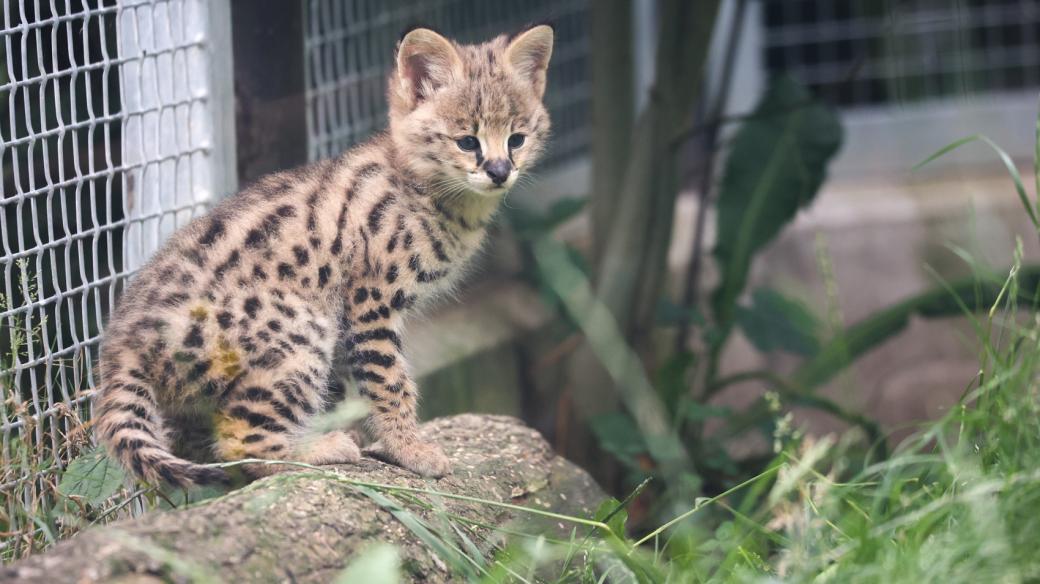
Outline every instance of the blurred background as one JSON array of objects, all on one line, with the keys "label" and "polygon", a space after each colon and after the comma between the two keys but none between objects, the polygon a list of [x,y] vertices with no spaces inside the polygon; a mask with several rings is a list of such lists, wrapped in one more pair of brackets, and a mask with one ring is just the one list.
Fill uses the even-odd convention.
[{"label": "blurred background", "polygon": [[[1017,257],[1024,277],[1037,277],[1035,223],[1020,199],[1035,197],[1032,179],[1014,183],[1007,170],[1032,174],[1040,64],[1040,5],[1031,0],[569,0],[565,1],[401,0],[5,0],[0,35],[0,156],[3,162],[0,267],[0,377],[4,488],[15,494],[89,445],[90,399],[98,339],[125,283],[174,230],[265,173],[334,155],[385,127],[385,80],[399,34],[411,24],[426,24],[462,42],[476,42],[547,19],[556,27],[547,100],[555,126],[552,146],[533,183],[510,193],[487,250],[458,298],[410,325],[406,343],[422,388],[424,418],[473,411],[520,416],[618,496],[648,476],[662,477],[685,493],[716,493],[761,469],[782,435],[845,431],[863,451],[886,452],[919,423],[944,413],[976,378],[980,348],[965,313],[990,303]],[[10,463],[29,454],[41,460],[32,472]],[[959,147],[916,168],[947,144]]]}]

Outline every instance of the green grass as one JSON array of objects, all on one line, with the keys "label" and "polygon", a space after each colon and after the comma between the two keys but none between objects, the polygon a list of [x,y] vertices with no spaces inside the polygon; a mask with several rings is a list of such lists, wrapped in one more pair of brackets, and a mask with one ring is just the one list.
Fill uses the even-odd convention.
[{"label": "green grass", "polygon": [[[594,517],[573,517],[496,502],[432,491],[358,482],[330,473],[388,510],[445,562],[461,580],[475,582],[758,582],[762,581],[863,582],[1025,582],[1040,579],[1040,556],[1035,549],[1040,536],[1040,474],[1040,326],[1034,298],[1022,307],[1018,279],[1021,251],[994,304],[979,317],[965,307],[979,340],[979,374],[967,382],[963,398],[943,418],[927,425],[882,461],[871,462],[851,438],[808,438],[791,431],[778,436],[776,457],[760,472],[711,498],[694,499],[663,513],[655,528],[625,526],[625,506],[631,501],[606,503]],[[493,526],[507,536],[508,544],[488,560],[468,538],[468,521],[416,496],[423,494],[506,508],[519,515],[538,515],[570,525],[572,537],[560,539]],[[75,531],[76,524],[55,520],[55,507],[24,509],[20,525],[28,518],[36,527],[23,532],[25,552]],[[387,581],[401,569],[393,551],[378,547],[356,559],[347,570],[368,574],[373,581]],[[175,570],[194,571],[189,558],[158,558]],[[317,466],[305,472],[329,473]]]},{"label": "green grass", "polygon": [[[34,396],[27,383],[17,384],[14,373],[15,364],[30,360],[31,351],[54,351],[44,344],[46,317],[34,319],[29,326],[24,316],[16,315],[0,321],[0,419],[4,422],[21,422],[21,427],[10,431],[0,439],[0,565],[33,554],[92,525],[130,515],[131,504],[147,493],[154,502],[155,491],[115,487],[103,498],[91,501],[79,496],[69,497],[60,492],[61,479],[70,462],[92,452],[91,436],[83,407],[69,406],[55,399],[57,407],[52,415],[40,416],[39,411],[50,404],[45,388],[38,387]],[[64,379],[86,379],[80,355],[71,359],[55,359],[46,370],[37,367],[41,387],[45,374],[55,387]],[[37,302],[39,294],[27,260],[17,260],[16,285],[27,303]],[[14,300],[0,292],[0,310],[11,311],[16,308]],[[65,386],[63,395],[78,396],[85,388]],[[63,376],[57,374],[61,369],[70,374]],[[58,440],[52,440],[52,432],[57,432]]]},{"label": "green grass", "polygon": [[[696,497],[688,462],[699,453],[686,449],[653,401],[657,390],[590,291],[582,271],[571,269],[566,250],[544,242],[535,251],[545,265],[555,265],[559,300],[573,315],[614,379],[630,390],[624,404],[636,414],[634,428],[659,467],[673,470],[620,501],[607,500],[592,517],[569,516],[500,502],[421,489],[357,481],[322,468],[293,463],[308,472],[331,476],[388,511],[449,568],[461,582],[630,583],[726,582],[1040,582],[1040,366],[1040,315],[1033,287],[1024,284],[1036,275],[1022,267],[1022,245],[988,309],[960,305],[974,327],[979,349],[977,376],[966,380],[962,398],[940,419],[929,423],[889,453],[883,449],[864,450],[863,435],[880,431],[852,415],[842,416],[861,427],[844,436],[808,437],[791,426],[786,411],[799,393],[777,390],[764,400],[775,438],[774,455],[750,472],[729,480],[710,497]],[[173,502],[160,491],[119,489],[117,484],[89,485],[72,495],[58,483],[60,462],[89,447],[86,430],[68,437],[61,452],[33,440],[27,430],[3,445],[0,478],[0,562],[27,555],[90,525],[126,515],[131,501],[141,500],[150,508]],[[445,499],[490,506],[568,526],[570,537],[552,536],[511,526],[476,525],[439,504]],[[394,549],[379,545],[363,552],[349,564],[339,581],[404,582],[401,560]],[[220,581],[220,576],[162,549],[141,545],[140,551],[194,581]],[[500,531],[507,542],[488,559],[468,535],[473,526]],[[649,519],[628,525],[628,505],[651,496]],[[1040,213],[1026,195],[1021,178],[1012,171],[1014,186],[1039,231]],[[30,419],[11,402],[4,402],[5,414]],[[947,286],[948,298],[961,302],[960,284]],[[33,339],[12,337],[12,352]],[[0,356],[0,371],[8,369],[14,355]],[[943,149],[940,154],[970,142],[968,138]],[[1009,158],[988,140],[1005,162]],[[77,417],[72,427],[86,429]],[[838,347],[846,353],[855,343]]]},{"label": "green grass", "polygon": [[[328,473],[390,511],[463,581],[579,583],[620,582],[944,582],[1028,582],[1040,579],[1040,512],[1040,323],[1034,298],[1022,307],[1017,281],[1021,250],[996,302],[978,318],[965,308],[979,340],[979,371],[957,404],[941,419],[928,423],[881,461],[865,457],[857,436],[812,438],[793,431],[778,434],[776,457],[759,473],[710,498],[696,498],[664,515],[653,528],[626,526],[626,506],[633,498],[605,503],[593,517],[574,517],[498,502],[428,490],[359,482],[312,466],[304,472]],[[444,497],[508,509],[518,515],[543,516],[570,526],[572,536],[562,539],[489,525],[505,535],[508,543],[488,560],[466,536],[470,522],[437,506]],[[347,570],[363,570],[377,580],[403,576],[392,553],[378,548],[369,559],[363,552]],[[783,407],[775,407],[775,416],[783,417]]]},{"label": "green grass", "polygon": [[[1040,319],[1036,319],[1035,304],[1019,307],[1015,270],[1011,271],[999,300],[980,318],[971,317],[980,341],[979,372],[955,408],[902,443],[887,459],[869,463],[852,439],[799,437],[797,433],[782,438],[777,456],[762,472],[716,496],[695,500],[653,529],[627,533],[615,506],[600,511],[616,511],[611,517],[553,517],[573,524],[575,537],[560,542],[531,533],[509,533],[511,544],[490,562],[475,556],[464,562],[468,549],[450,529],[424,524],[422,540],[436,539],[452,550],[445,559],[448,565],[469,564],[457,574],[470,582],[601,582],[606,573],[627,582],[753,582],[781,580],[799,582],[1025,582],[1040,579],[1040,512],[1040,395]],[[407,493],[391,486],[367,485],[393,497]],[[409,499],[397,499],[406,511]],[[516,509],[519,514],[540,512]]]},{"label": "green grass", "polygon": [[[979,342],[979,373],[968,381],[962,399],[942,418],[927,425],[880,461],[865,457],[857,438],[808,438],[796,432],[778,432],[775,457],[759,472],[713,497],[688,500],[672,497],[653,527],[625,525],[627,503],[607,502],[594,517],[572,517],[508,504],[426,490],[359,482],[329,473],[390,511],[465,582],[757,582],[781,580],[799,582],[1023,582],[1040,580],[1040,512],[1040,326],[1036,298],[1024,300],[1018,285],[1021,250],[994,303],[980,315],[965,306]],[[75,522],[76,506],[54,504],[56,487],[51,479],[21,485],[38,489],[27,507],[18,509],[20,489],[7,498],[5,526],[18,527],[4,556],[10,558],[29,553],[107,516],[104,511],[80,509]],[[562,539],[495,526],[509,542],[491,558],[485,558],[467,535],[470,522],[416,496],[426,494],[434,501],[450,498],[508,509],[518,515],[540,516],[571,526],[572,536]],[[357,557],[345,574],[366,573],[372,581],[391,581],[402,568],[393,551],[383,547]],[[6,467],[5,473],[46,466],[48,453],[25,450],[23,464]],[[173,570],[194,573],[190,558],[156,557]],[[118,495],[98,507],[117,510],[126,497]],[[778,428],[783,428],[783,404],[773,395]],[[307,467],[306,472],[330,473],[318,467]]]}]

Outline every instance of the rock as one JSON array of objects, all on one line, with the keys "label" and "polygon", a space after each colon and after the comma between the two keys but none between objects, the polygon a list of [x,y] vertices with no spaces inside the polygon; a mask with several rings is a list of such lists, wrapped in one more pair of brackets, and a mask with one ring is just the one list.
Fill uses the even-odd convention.
[{"label": "rock", "polygon": [[[586,472],[554,454],[543,437],[514,418],[482,415],[461,415],[434,420],[423,425],[423,433],[443,447],[453,464],[453,474],[440,480],[425,479],[392,465],[366,458],[358,465],[331,466],[322,471],[303,470],[276,474],[216,499],[178,510],[148,513],[142,517],[84,531],[38,555],[0,569],[0,579],[47,583],[198,581],[255,582],[329,582],[366,546],[379,540],[399,547],[405,577],[424,582],[447,582],[459,579],[442,559],[397,518],[350,481],[426,490],[531,507],[589,518],[605,495]],[[410,493],[419,499],[485,526],[518,523],[520,513],[499,507],[421,493]],[[503,538],[490,529],[466,527],[457,523],[488,558]],[[409,512],[438,524],[437,514],[412,503],[402,506]],[[371,491],[394,501],[400,501],[384,488],[371,486]],[[542,523],[542,527],[570,530],[571,526],[561,526]]]}]

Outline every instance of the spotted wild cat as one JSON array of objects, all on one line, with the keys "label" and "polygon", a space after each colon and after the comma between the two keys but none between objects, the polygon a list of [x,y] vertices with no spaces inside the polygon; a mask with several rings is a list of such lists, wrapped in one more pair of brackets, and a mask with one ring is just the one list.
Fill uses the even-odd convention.
[{"label": "spotted wild cat", "polygon": [[[353,378],[371,405],[370,428],[388,458],[421,475],[435,477],[451,472],[441,448],[418,438],[416,414],[417,391],[401,352],[401,321],[430,299],[449,290],[484,239],[486,228],[505,193],[540,156],[551,125],[542,101],[553,40],[553,29],[541,24],[512,37],[502,36],[481,45],[461,46],[426,28],[411,29],[398,44],[395,67],[388,79],[389,129],[337,158],[265,177],[178,231],[130,283],[105,331],[100,362],[101,381],[96,401],[96,430],[109,451],[141,479],[175,485],[202,484],[226,479],[224,471],[185,460],[188,442],[204,443],[214,460],[283,459],[319,464],[355,462],[360,450],[347,432],[307,433],[308,421],[328,407],[331,365],[337,342],[343,342]],[[246,467],[254,476],[270,471],[264,464]]]}]

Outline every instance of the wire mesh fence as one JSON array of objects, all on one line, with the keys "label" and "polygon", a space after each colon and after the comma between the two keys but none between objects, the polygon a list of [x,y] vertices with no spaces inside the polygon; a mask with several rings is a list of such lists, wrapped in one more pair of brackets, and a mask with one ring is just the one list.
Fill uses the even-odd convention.
[{"label": "wire mesh fence", "polygon": [[765,58],[769,72],[788,71],[832,102],[845,107],[872,106],[976,94],[1031,89],[1040,86],[1040,5],[1034,0],[970,0],[954,3],[918,0],[900,2],[867,0],[768,0],[764,2]]},{"label": "wire mesh fence", "polygon": [[[15,0],[4,2],[0,33],[0,158],[4,170],[0,205],[0,371],[0,491],[6,503],[36,498],[36,488],[86,445],[97,348],[107,319],[126,283],[173,231],[201,213],[223,193],[224,177],[235,164],[217,164],[214,141],[223,137],[218,106],[231,92],[214,86],[211,73],[214,43],[211,0]],[[477,41],[549,16],[556,23],[558,39],[547,99],[554,115],[556,162],[578,155],[585,148],[589,89],[585,71],[587,0],[491,3],[474,0],[434,0],[426,2],[382,2],[355,0],[309,0],[302,5],[307,22],[306,59],[310,155],[313,160],[343,150],[382,126],[385,116],[384,78],[398,34],[410,23],[423,23],[449,30],[463,41]],[[14,515],[0,510],[0,525],[9,534],[21,530]],[[0,559],[8,557],[6,541],[0,543]]]},{"label": "wire mesh fence", "polygon": [[505,32],[516,32],[525,25],[547,20],[555,26],[556,40],[550,70],[546,99],[553,121],[552,151],[546,156],[544,167],[559,164],[582,153],[587,148],[590,87],[587,71],[588,36],[587,15],[589,0],[534,0],[522,2],[489,2],[482,0],[381,1],[377,0],[308,0],[306,7],[305,51],[306,67],[306,100],[308,107],[309,158],[313,160],[335,155],[384,127],[387,108],[385,101],[385,74],[392,64],[394,47],[402,32],[409,26],[422,25],[445,31],[461,42],[479,42]]},{"label": "wire mesh fence", "polygon": [[[82,422],[89,418],[89,399],[94,382],[92,368],[106,317],[127,280],[172,231],[201,212],[214,197],[209,156],[212,141],[207,82],[206,0],[49,0],[4,2],[0,36],[0,156],[4,173],[0,215],[0,430],[4,490],[21,489],[67,462],[77,445],[87,443]],[[41,465],[25,465],[29,458]]]}]

